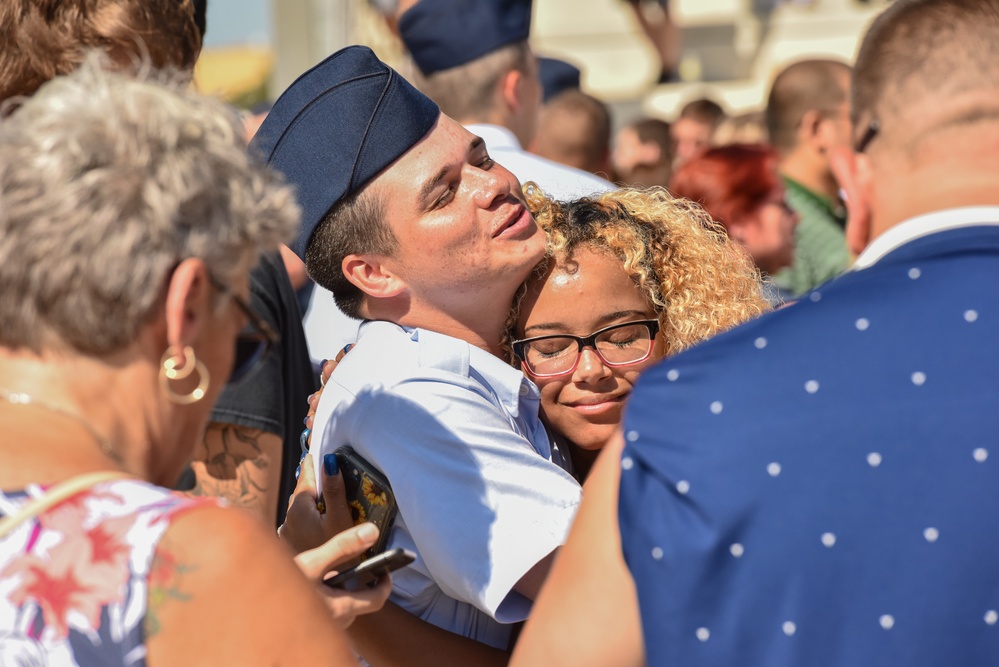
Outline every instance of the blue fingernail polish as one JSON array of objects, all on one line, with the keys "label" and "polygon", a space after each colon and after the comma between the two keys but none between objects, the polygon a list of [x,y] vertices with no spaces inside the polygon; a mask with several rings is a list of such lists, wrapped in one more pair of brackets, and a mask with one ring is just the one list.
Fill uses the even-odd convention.
[{"label": "blue fingernail polish", "polygon": [[295,475],[295,479],[298,480],[300,476],[301,472],[301,465],[300,465],[296,468]]},{"label": "blue fingernail polish", "polygon": [[342,350],[344,354],[348,353],[350,350],[354,345],[353,343],[349,343],[344,346],[343,350]]},{"label": "blue fingernail polish", "polygon": [[302,433],[300,437],[300,444],[303,458],[308,453],[309,449],[309,443],[308,439],[311,432],[307,427]]},{"label": "blue fingernail polish", "polygon": [[308,421],[309,417],[307,415],[304,419],[303,417],[303,425],[307,427],[308,425]]},{"label": "blue fingernail polish", "polygon": [[332,476],[338,474],[338,466],[335,454],[330,453],[324,456],[323,462],[325,474],[328,476]]},{"label": "blue fingernail polish", "polygon": [[326,363],[327,365],[328,359],[323,359],[320,364],[320,371],[324,370]]}]

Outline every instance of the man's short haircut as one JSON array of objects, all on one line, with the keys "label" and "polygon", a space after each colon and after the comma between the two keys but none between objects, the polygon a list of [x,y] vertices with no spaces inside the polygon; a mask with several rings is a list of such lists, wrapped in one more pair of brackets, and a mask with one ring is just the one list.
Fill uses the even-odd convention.
[{"label": "man's short haircut", "polygon": [[723,108],[717,103],[712,100],[705,98],[701,98],[690,101],[683,106],[678,117],[680,119],[688,119],[709,126],[713,129],[717,127],[725,118],[726,114]]},{"label": "man's short haircut", "polygon": [[459,66],[426,75],[416,72],[413,78],[414,83],[418,89],[438,104],[443,113],[462,123],[481,122],[490,116],[497,102],[497,86],[504,75],[513,70],[526,74],[530,73],[532,54],[527,41],[507,45],[495,50],[486,55]]},{"label": "man's short haircut", "polygon": [[305,252],[306,271],[317,284],[331,292],[339,309],[348,316],[358,319],[362,318],[361,308],[365,294],[346,278],[342,270],[343,261],[348,255],[372,253],[389,256],[397,248],[397,240],[390,227],[384,222],[383,203],[380,198],[372,193],[369,185],[339,201],[326,215],[316,228]]},{"label": "man's short haircut", "polygon": [[845,87],[843,79],[851,74],[850,66],[840,61],[825,59],[813,59],[793,63],[778,74],[772,85],[765,112],[767,128],[772,145],[782,152],[793,150],[796,146],[798,130],[806,111],[817,110],[828,116],[836,115],[840,106],[849,99],[849,89]]},{"label": "man's short haircut", "polygon": [[[877,117],[887,127],[886,116],[917,107],[931,100],[941,105],[961,94],[973,90],[999,93],[999,0],[898,0],[873,22],[859,50],[852,87],[852,114],[859,135],[862,125]],[[948,123],[990,119],[996,121],[996,110],[994,102],[987,108],[969,109],[963,117],[951,119]]]},{"label": "man's short haircut", "polygon": [[594,172],[604,167],[609,151],[611,135],[611,117],[608,108],[602,101],[579,90],[567,90],[553,97],[542,110],[542,118],[537,137],[537,153],[543,156],[588,171]]},{"label": "man's short haircut", "polygon": [[127,67],[146,62],[157,68],[169,67],[180,70],[192,70],[201,48],[201,34],[195,22],[195,11],[191,0],[6,0],[0,3],[0,92],[0,101],[20,96],[30,96],[45,82],[57,76],[71,72],[79,66],[90,49],[101,50],[117,67]]},{"label": "man's short haircut", "polygon": [[631,125],[635,132],[641,144],[656,143],[662,148],[661,161],[670,164],[673,160],[673,142],[669,123],[660,119],[652,118],[648,118],[637,121]]}]

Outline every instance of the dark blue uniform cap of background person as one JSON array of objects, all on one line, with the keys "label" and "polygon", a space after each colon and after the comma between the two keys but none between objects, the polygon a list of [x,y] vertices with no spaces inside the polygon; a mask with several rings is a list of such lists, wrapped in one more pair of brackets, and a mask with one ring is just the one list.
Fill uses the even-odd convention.
[{"label": "dark blue uniform cap of background person", "polygon": [[428,75],[465,64],[502,47],[527,40],[530,32],[532,0],[421,0],[399,18],[399,33],[414,61],[424,75]]},{"label": "dark blue uniform cap of background person", "polygon": [[287,181],[295,186],[298,202],[302,210],[301,231],[292,248],[301,259],[317,226],[336,203],[354,193],[419,141],[432,129],[440,114],[438,106],[385,64],[368,47],[352,46],[336,52],[300,76],[277,100],[250,144],[250,149],[270,166],[283,173]]},{"label": "dark blue uniform cap of background person", "polygon": [[539,76],[543,90],[543,101],[546,102],[563,91],[580,89],[581,81],[581,73],[580,69],[568,62],[558,59],[547,57],[538,57]]}]

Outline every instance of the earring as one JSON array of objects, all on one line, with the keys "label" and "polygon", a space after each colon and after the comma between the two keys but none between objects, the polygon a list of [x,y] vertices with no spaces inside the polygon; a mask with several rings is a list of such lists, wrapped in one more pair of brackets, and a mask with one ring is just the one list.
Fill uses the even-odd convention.
[{"label": "earring", "polygon": [[[176,404],[187,405],[200,401],[206,394],[209,383],[209,372],[202,362],[196,359],[193,348],[189,346],[184,347],[182,363],[178,364],[176,348],[172,344],[165,352],[161,360],[161,367],[159,375],[161,385],[170,400]],[[179,394],[173,391],[169,385],[169,380],[182,380],[187,378],[195,371],[200,379],[196,388],[188,394]]]}]

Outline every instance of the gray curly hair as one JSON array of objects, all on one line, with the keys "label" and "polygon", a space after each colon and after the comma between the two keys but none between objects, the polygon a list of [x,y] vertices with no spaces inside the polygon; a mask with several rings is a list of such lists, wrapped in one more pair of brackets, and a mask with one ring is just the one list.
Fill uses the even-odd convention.
[{"label": "gray curly hair", "polygon": [[109,354],[134,342],[142,322],[162,297],[164,286],[176,264],[187,258],[202,258],[219,280],[230,281],[259,255],[291,237],[298,223],[298,211],[292,192],[274,173],[247,157],[237,114],[222,103],[188,90],[181,75],[146,70],[137,79],[109,72],[94,54],[74,74],[54,79],[0,125],[0,343],[10,349],[27,348],[34,351],[65,346],[93,356]]}]

